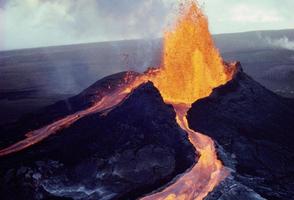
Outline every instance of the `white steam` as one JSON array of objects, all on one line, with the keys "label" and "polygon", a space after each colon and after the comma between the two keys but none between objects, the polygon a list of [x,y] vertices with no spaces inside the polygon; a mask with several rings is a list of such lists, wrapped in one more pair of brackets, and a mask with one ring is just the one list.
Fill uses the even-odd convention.
[{"label": "white steam", "polygon": [[294,41],[289,40],[289,38],[285,36],[284,37],[277,39],[273,39],[269,37],[266,37],[265,39],[268,44],[274,47],[279,48],[290,50],[294,50]]}]

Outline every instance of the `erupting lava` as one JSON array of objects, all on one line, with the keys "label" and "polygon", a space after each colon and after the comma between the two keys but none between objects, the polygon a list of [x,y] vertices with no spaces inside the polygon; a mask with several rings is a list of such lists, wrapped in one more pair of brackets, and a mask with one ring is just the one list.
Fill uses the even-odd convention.
[{"label": "erupting lava", "polygon": [[100,101],[91,107],[87,109],[66,117],[40,129],[31,132],[27,134],[27,138],[5,149],[0,150],[0,157],[26,148],[44,139],[50,135],[55,133],[61,129],[72,124],[79,119],[92,113],[99,112],[109,109],[119,104],[130,92],[141,84],[149,80],[153,82],[160,92],[165,102],[172,104],[177,115],[177,121],[180,127],[188,133],[191,142],[200,154],[200,157],[196,165],[172,184],[162,191],[143,198],[143,200],[157,199],[160,200],[173,200],[171,199],[183,200],[202,199],[228,174],[217,157],[213,141],[208,137],[190,129],[186,117],[187,112],[191,106],[192,103],[201,98],[208,97],[214,88],[224,84],[231,79],[235,71],[234,67],[225,65],[218,51],[214,46],[213,40],[209,32],[207,19],[201,11],[196,2],[192,1],[183,5],[179,18],[173,29],[165,34],[164,43],[163,61],[160,69],[147,72],[143,75],[139,76],[131,83],[107,95]]},{"label": "erupting lava", "polygon": [[190,2],[188,8],[186,4],[181,10],[182,12],[173,30],[166,33],[164,39],[164,50],[162,67],[158,75],[152,80],[155,85],[160,91],[162,96],[166,101],[174,103],[181,103],[190,104],[201,98],[208,96],[214,88],[227,82],[232,76],[232,71],[225,67],[217,49],[214,47],[214,43],[208,29],[208,23],[207,19],[203,14],[195,2]]},{"label": "erupting lava", "polygon": [[231,79],[235,71],[234,67],[225,65],[218,51],[214,46],[213,40],[209,32],[207,18],[205,17],[196,3],[192,1],[182,9],[183,12],[175,26],[174,30],[166,33],[164,40],[164,51],[162,68],[151,80],[159,90],[164,100],[173,105],[177,115],[177,121],[181,128],[188,133],[190,141],[201,155],[197,163],[192,169],[177,180],[176,182],[160,192],[143,198],[143,200],[200,200],[207,196],[220,181],[227,176],[227,172],[217,158],[213,140],[206,136],[196,132],[190,129],[186,117],[187,112],[191,106],[192,103],[201,98],[208,97],[214,88],[224,84]]}]

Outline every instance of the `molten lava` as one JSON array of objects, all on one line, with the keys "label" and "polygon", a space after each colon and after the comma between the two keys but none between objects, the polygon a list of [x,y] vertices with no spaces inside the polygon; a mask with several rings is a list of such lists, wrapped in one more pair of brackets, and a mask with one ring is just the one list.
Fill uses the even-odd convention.
[{"label": "molten lava", "polygon": [[213,89],[231,80],[236,68],[232,66],[226,66],[223,61],[217,49],[215,48],[213,40],[209,31],[207,18],[205,17],[196,3],[192,1],[184,5],[182,12],[173,30],[165,34],[163,62],[160,71],[151,79],[160,92],[165,101],[173,105],[177,115],[177,121],[181,128],[185,130],[188,134],[190,141],[200,154],[200,158],[195,166],[181,177],[173,184],[158,193],[143,198],[143,200],[200,200],[205,198],[209,192],[211,192],[218,183],[226,177],[228,173],[222,165],[222,163],[218,160],[213,140],[206,136],[196,132],[190,129],[186,116],[191,104],[201,98],[209,96]]},{"label": "molten lava", "polygon": [[87,109],[66,117],[42,128],[26,134],[27,138],[7,148],[0,150],[0,156],[2,156],[16,152],[26,148],[44,139],[65,127],[71,125],[79,119],[92,113],[105,111],[117,105],[124,100],[127,95],[141,84],[147,81],[152,81],[160,92],[165,102],[172,104],[177,115],[177,121],[180,127],[188,133],[189,139],[200,154],[200,157],[196,165],[172,184],[162,191],[143,198],[143,200],[170,200],[174,199],[181,200],[199,200],[204,198],[222,179],[226,177],[227,172],[220,161],[218,160],[213,140],[206,136],[196,132],[190,129],[186,116],[187,112],[190,108],[192,103],[211,94],[213,88],[217,87],[224,84],[231,79],[235,71],[234,65],[226,66],[214,44],[213,40],[209,32],[207,19],[201,11],[197,3],[193,1],[183,4],[179,18],[172,30],[165,33],[164,44],[163,60],[159,69],[151,70],[140,76],[130,83],[109,94],[105,95],[102,99],[91,107]]},{"label": "molten lava", "polygon": [[183,103],[190,104],[201,98],[208,96],[214,88],[227,82],[232,76],[232,71],[225,67],[217,49],[215,48],[213,40],[209,32],[207,19],[203,14],[195,2],[191,2],[183,6],[181,15],[175,25],[174,29],[166,33],[164,39],[164,50],[162,68],[157,76],[152,80],[157,88],[160,90],[161,94],[166,101],[176,103]]},{"label": "molten lava", "polygon": [[186,117],[186,112],[190,108],[183,104],[181,105],[174,105],[175,110],[177,114],[177,121],[181,128],[185,130],[189,134],[189,139],[193,145],[198,151],[200,153],[200,157],[196,165],[188,172],[184,174],[174,183],[162,191],[143,198],[141,200],[202,200],[206,197],[208,193],[212,191],[217,184],[226,177],[228,173],[221,163],[217,158],[217,156],[213,141],[212,139],[206,136],[196,132],[190,129]]}]

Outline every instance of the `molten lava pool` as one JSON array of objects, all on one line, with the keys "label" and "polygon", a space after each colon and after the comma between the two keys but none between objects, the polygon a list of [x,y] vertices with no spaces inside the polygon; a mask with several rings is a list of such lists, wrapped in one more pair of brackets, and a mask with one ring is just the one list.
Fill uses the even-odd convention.
[{"label": "molten lava pool", "polygon": [[203,14],[196,3],[193,1],[183,4],[177,21],[170,31],[166,31],[164,39],[164,48],[161,65],[158,69],[149,71],[137,77],[130,83],[104,96],[100,101],[95,103],[92,107],[75,113],[37,130],[32,131],[26,134],[27,138],[12,145],[4,149],[0,150],[0,156],[3,156],[20,151],[35,144],[84,117],[93,113],[101,112],[107,113],[108,110],[118,105],[136,88],[140,85],[148,81],[152,81],[159,91],[165,102],[173,105],[177,117],[176,119],[180,127],[188,133],[189,139],[200,155],[198,162],[187,172],[183,174],[171,184],[163,190],[142,198],[144,200],[169,200],[173,199],[182,200],[200,200],[205,198],[215,187],[221,181],[228,175],[228,173],[217,156],[216,150],[212,139],[200,133],[198,133],[190,129],[186,118],[187,112],[193,102],[210,95],[213,89],[228,82],[235,73],[235,69],[233,65],[225,65],[217,49],[215,48],[213,40],[209,32],[207,18]]}]

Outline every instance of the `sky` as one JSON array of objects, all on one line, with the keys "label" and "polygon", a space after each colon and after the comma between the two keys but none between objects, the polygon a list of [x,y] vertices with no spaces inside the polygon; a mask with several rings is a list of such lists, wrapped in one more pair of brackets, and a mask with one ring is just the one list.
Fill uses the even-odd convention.
[{"label": "sky", "polygon": [[[68,44],[91,42],[144,38],[151,38],[160,37],[165,27],[173,21],[177,4],[181,0],[0,0],[0,50],[4,50]],[[294,0],[199,0],[201,6],[209,19],[210,29],[213,34],[220,33],[242,32],[246,31],[257,30],[288,29],[294,27],[293,21],[294,17],[293,11],[294,5]]]}]

